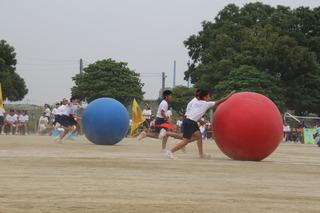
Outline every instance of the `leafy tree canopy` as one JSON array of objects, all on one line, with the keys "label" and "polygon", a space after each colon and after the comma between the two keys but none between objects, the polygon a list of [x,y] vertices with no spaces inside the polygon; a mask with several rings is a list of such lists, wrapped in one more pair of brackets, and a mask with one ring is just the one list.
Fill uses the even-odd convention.
[{"label": "leafy tree canopy", "polygon": [[[300,7],[296,9],[292,9],[282,6],[272,7],[262,3],[259,2],[247,4],[241,8],[233,4],[230,4],[220,11],[212,23],[206,21],[202,23],[202,29],[198,34],[190,36],[184,43],[188,50],[191,61],[188,69],[185,73],[185,78],[190,78],[197,88],[209,88],[214,94],[219,87],[215,87],[222,81],[225,83],[231,81],[232,76],[230,73],[243,65],[254,67],[256,71],[261,72],[278,80],[278,85],[281,89],[281,93],[285,107],[291,109],[295,110],[299,113],[303,111],[315,112],[320,106],[315,98],[310,98],[311,91],[319,91],[320,86],[317,82],[319,78],[318,66],[320,61],[320,7],[312,9],[305,7]],[[277,94],[269,94],[270,97],[277,97]],[[237,74],[241,71],[248,70],[242,67]],[[306,90],[310,94],[304,94]]]},{"label": "leafy tree canopy", "polygon": [[72,95],[77,95],[83,98],[85,98],[90,102],[95,99],[102,97],[110,97],[115,99],[127,106],[132,103],[132,101],[135,97],[138,101],[142,100],[144,94],[142,91],[143,84],[141,82],[138,74],[128,68],[127,63],[121,62],[117,62],[111,59],[103,59],[105,60],[100,60],[92,64],[85,68],[83,74],[78,74],[73,78],[75,85],[72,89]]},{"label": "leafy tree canopy", "polygon": [[6,99],[6,98],[11,101],[18,101],[23,99],[24,97],[28,92],[24,79],[19,76],[15,71],[16,69],[15,67],[17,62],[16,57],[15,49],[11,46],[5,41],[4,40],[0,40],[0,82],[3,90],[3,98]]},{"label": "leafy tree canopy", "polygon": [[172,108],[181,116],[185,114],[186,107],[189,101],[193,98],[195,93],[195,89],[184,86],[177,86],[172,89],[172,90],[174,98],[171,104]]},{"label": "leafy tree canopy", "polygon": [[256,92],[264,95],[268,97],[276,103],[282,110],[284,107],[284,97],[283,97],[280,85],[280,81],[271,75],[267,73],[259,71],[253,66],[243,65],[231,71],[225,80],[221,81],[216,85],[214,89],[216,92],[215,96],[221,97],[222,96],[226,96],[229,91],[235,90],[239,92],[243,91],[247,91]]}]

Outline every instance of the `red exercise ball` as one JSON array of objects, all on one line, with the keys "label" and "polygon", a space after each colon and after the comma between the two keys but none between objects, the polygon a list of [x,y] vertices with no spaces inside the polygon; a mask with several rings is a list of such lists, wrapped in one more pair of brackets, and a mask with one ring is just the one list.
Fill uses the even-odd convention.
[{"label": "red exercise ball", "polygon": [[277,148],[283,137],[283,124],[281,115],[276,105],[268,98],[260,94],[252,92],[241,92],[233,95],[225,102],[218,107],[213,116],[213,128],[215,141],[222,152],[232,159],[236,160],[259,161],[267,157]]}]

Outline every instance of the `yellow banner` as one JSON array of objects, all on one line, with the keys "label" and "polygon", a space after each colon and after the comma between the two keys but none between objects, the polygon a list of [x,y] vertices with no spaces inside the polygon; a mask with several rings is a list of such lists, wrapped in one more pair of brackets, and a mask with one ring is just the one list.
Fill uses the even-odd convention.
[{"label": "yellow banner", "polygon": [[0,108],[4,108],[3,101],[2,89],[1,82],[0,84]]},{"label": "yellow banner", "polygon": [[144,116],[143,118],[142,112],[136,100],[134,98],[132,108],[132,115],[131,132],[131,136],[135,136],[138,128],[144,121]]}]

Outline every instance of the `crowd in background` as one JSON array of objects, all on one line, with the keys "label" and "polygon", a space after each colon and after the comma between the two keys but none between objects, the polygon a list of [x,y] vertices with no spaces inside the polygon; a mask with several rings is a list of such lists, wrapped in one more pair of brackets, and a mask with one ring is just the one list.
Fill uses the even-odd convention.
[{"label": "crowd in background", "polygon": [[19,110],[9,109],[9,113],[4,110],[6,109],[0,108],[0,134],[3,135],[24,135],[28,134],[28,126],[29,118],[28,114],[26,110]]},{"label": "crowd in background", "polygon": [[[53,130],[57,129],[58,126],[55,117],[60,113],[58,109],[61,105],[63,101],[68,102],[67,98],[62,100],[62,101],[55,104],[51,106],[48,103],[41,107],[28,108],[28,111],[20,109],[14,109],[15,107],[9,105],[10,107],[7,106],[6,109],[0,107],[0,135],[26,135],[30,134],[47,135],[51,135]],[[82,111],[82,107],[77,110],[77,114],[81,115]],[[31,112],[28,114],[29,109]],[[78,120],[78,117],[74,118]],[[80,126],[78,129],[81,130]]]},{"label": "crowd in background", "polygon": [[316,122],[316,124],[311,126],[311,127],[304,124],[304,122],[303,122],[296,127],[292,128],[288,123],[284,122],[283,129],[284,136],[283,141],[289,143],[305,143],[304,138],[304,128],[310,128],[315,129],[316,133],[313,136],[314,139],[316,144],[319,146],[320,146],[320,123]]}]

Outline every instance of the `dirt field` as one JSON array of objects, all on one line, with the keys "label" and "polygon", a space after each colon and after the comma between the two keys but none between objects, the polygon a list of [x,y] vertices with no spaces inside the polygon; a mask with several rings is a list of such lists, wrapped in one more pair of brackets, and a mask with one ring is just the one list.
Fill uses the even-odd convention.
[{"label": "dirt field", "polygon": [[233,161],[224,156],[212,142],[205,142],[205,150],[209,153],[213,154],[214,158],[209,160],[197,159],[195,143],[189,146],[186,154],[177,153],[179,160],[167,160],[160,151],[160,141],[149,139],[139,143],[132,139],[126,139],[117,146],[101,146],[93,145],[83,138],[61,144],[54,143],[52,138],[37,136],[20,137],[16,136],[0,136],[0,212],[133,212],[185,212],[291,212],[320,212],[320,148],[310,145],[298,145],[282,144],[274,154],[262,162],[247,162]]}]

